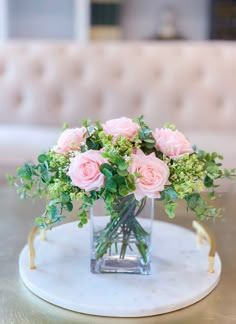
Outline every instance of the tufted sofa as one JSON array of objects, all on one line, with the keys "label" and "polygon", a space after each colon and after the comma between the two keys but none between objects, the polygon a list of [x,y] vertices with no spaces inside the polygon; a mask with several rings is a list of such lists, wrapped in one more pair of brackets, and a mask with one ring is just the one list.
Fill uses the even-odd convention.
[{"label": "tufted sofa", "polygon": [[236,43],[200,43],[184,42],[162,43],[93,43],[80,45],[75,43],[31,43],[8,43],[0,45],[0,160],[1,174],[26,160],[34,160],[38,154],[55,143],[62,125],[66,121],[72,126],[78,125],[82,119],[88,118],[104,120],[125,115],[135,117],[144,114],[148,123],[154,128],[162,126],[166,121],[175,123],[179,129],[185,132],[192,143],[196,143],[203,149],[217,150],[225,155],[225,166],[232,167],[236,164]]}]

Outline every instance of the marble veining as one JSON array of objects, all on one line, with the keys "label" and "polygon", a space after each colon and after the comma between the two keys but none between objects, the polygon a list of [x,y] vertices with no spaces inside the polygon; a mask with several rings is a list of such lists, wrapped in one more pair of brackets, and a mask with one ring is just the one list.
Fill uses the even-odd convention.
[{"label": "marble veining", "polygon": [[59,226],[47,232],[47,241],[40,241],[38,236],[35,241],[36,255],[36,270],[30,270],[28,266],[28,246],[26,245],[20,254],[19,267],[21,277],[26,286],[35,294],[47,301],[61,307],[78,312],[96,315],[120,317],[135,317],[155,315],[172,311],[188,306],[203,298],[211,292],[219,282],[221,270],[221,262],[217,253],[215,260],[215,274],[207,273],[209,245],[205,244],[201,247],[197,246],[195,233],[176,225],[154,220],[153,228],[152,249],[153,256],[152,271],[151,275],[111,274],[91,274],[90,269],[90,230],[89,225],[79,230],[75,222]]}]

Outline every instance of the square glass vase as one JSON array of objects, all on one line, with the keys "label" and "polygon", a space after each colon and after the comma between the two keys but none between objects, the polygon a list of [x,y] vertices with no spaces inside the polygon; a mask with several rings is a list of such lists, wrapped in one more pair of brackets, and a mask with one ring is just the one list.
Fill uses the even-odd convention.
[{"label": "square glass vase", "polygon": [[154,199],[149,199],[145,198],[139,201],[135,199],[134,194],[129,196],[119,199],[113,207],[116,212],[113,216],[107,214],[104,201],[98,200],[90,211],[91,241],[91,272],[96,274],[101,273],[119,273],[142,274],[150,274],[151,270],[151,242],[152,226],[154,215]]}]

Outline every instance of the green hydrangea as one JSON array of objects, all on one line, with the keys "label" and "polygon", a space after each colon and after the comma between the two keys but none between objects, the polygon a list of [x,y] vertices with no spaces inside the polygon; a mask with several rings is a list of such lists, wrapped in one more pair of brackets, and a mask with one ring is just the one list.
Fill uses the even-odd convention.
[{"label": "green hydrangea", "polygon": [[68,193],[73,189],[71,185],[68,181],[68,180],[63,179],[59,178],[56,178],[53,182],[48,185],[48,190],[50,194],[53,198],[61,196],[64,192],[68,192]]},{"label": "green hydrangea", "polygon": [[174,160],[168,160],[168,164],[170,171],[170,175],[169,179],[173,187],[179,198],[183,199],[183,198],[192,193],[197,191],[198,193],[204,189],[204,182],[203,184],[204,176],[204,162],[199,160],[196,154],[187,155],[187,154]]},{"label": "green hydrangea", "polygon": [[[175,217],[175,209],[179,199],[184,199],[187,204],[187,208],[195,212],[196,216],[201,219],[219,216],[220,211],[208,205],[200,194],[205,188],[213,190],[210,194],[214,199],[215,180],[224,176],[230,178],[236,174],[236,170],[222,170],[222,165],[217,161],[223,158],[215,152],[210,153],[194,148],[194,153],[184,155],[173,160],[164,155],[156,146],[156,141],[152,130],[145,122],[143,116],[132,121],[139,124],[139,132],[131,139],[120,135],[116,137],[103,131],[103,126],[98,122],[92,125],[90,120],[83,121],[83,125],[86,129],[81,146],[76,150],[68,148],[69,152],[60,154],[52,150],[38,156],[38,163],[34,164],[25,163],[23,167],[18,167],[16,176],[8,176],[9,184],[14,184],[21,198],[32,197],[46,197],[48,201],[43,215],[35,220],[38,226],[45,227],[60,223],[64,211],[72,211],[74,207],[72,202],[81,200],[82,204],[76,213],[80,219],[79,228],[86,224],[89,209],[99,199],[103,199],[106,204],[106,208],[112,217],[117,213],[114,206],[122,199],[130,196],[135,199],[133,194],[136,189],[137,182],[141,176],[138,172],[130,173],[130,165],[132,161],[132,153],[139,149],[146,155],[153,154],[168,165],[170,172],[169,179],[161,193],[161,197],[167,214],[171,218]],[[67,175],[72,158],[89,150],[101,151],[103,156],[107,161],[100,166],[99,170],[104,176],[104,185],[98,191],[92,190],[88,192],[72,184],[71,178]],[[164,126],[173,131],[177,128],[169,123]]]}]

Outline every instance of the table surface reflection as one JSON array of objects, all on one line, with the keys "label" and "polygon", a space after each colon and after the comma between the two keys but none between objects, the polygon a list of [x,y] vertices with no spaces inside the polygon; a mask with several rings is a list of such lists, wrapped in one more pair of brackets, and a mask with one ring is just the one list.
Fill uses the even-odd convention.
[{"label": "table surface reflection", "polygon": [[[94,323],[105,324],[127,323],[144,324],[154,323],[199,324],[199,323],[230,324],[236,323],[236,257],[235,253],[236,235],[236,193],[222,193],[217,202],[217,206],[224,207],[224,220],[209,221],[208,225],[215,234],[217,238],[217,249],[221,257],[223,267],[221,280],[218,286],[209,296],[197,303],[184,309],[170,313],[161,315],[143,318],[112,318],[92,316],[71,312],[50,304],[33,295],[24,285],[21,280],[18,273],[18,260],[19,254],[26,242],[28,232],[34,224],[34,217],[39,216],[43,212],[43,201],[32,204],[31,201],[20,201],[13,188],[7,188],[3,186],[0,190],[0,211],[1,215],[0,238],[0,324],[5,324],[70,323],[86,323],[90,324]],[[186,212],[185,205],[181,203],[178,209],[176,218],[170,221],[190,229],[194,216]],[[161,206],[157,202],[156,207],[156,218],[167,221],[169,221],[165,215]],[[74,219],[68,218],[69,221]]]}]

